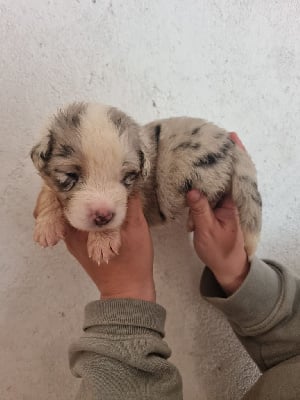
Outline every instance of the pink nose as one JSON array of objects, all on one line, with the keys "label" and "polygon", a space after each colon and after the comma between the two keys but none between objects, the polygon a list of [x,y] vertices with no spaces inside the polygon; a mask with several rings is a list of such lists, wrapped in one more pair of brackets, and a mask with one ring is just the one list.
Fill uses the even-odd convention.
[{"label": "pink nose", "polygon": [[112,212],[108,211],[106,212],[96,212],[96,217],[95,215],[94,221],[97,226],[102,226],[108,224],[112,219],[114,215]]}]

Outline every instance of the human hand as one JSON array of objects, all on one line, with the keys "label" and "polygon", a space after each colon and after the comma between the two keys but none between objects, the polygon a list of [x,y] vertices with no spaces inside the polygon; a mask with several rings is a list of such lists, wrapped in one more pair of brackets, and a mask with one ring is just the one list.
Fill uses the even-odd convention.
[{"label": "human hand", "polygon": [[[248,274],[249,268],[248,258],[244,246],[244,240],[240,225],[238,211],[233,201],[230,196],[226,196],[220,204],[213,211],[211,208],[206,197],[196,190],[192,190],[187,195],[187,201],[190,208],[189,223],[190,230],[194,230],[194,245],[196,252],[199,257],[211,270],[219,283],[228,295],[236,291],[240,286]],[[244,149],[243,145],[236,133],[232,133],[230,137],[237,145]]]},{"label": "human hand", "polygon": [[121,229],[121,235],[122,243],[119,255],[110,260],[108,264],[102,264],[99,266],[89,258],[87,251],[87,232],[82,232],[70,227],[66,236],[65,241],[67,247],[70,253],[77,259],[96,285],[101,294],[101,299],[122,298],[131,298],[145,300],[155,302],[156,297],[153,276],[153,247],[151,237],[148,226],[143,213],[141,201],[138,195],[129,199],[126,221]]}]

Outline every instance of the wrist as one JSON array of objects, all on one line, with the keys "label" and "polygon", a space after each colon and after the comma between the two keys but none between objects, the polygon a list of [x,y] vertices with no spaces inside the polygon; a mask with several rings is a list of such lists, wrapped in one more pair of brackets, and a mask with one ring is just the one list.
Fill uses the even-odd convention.
[{"label": "wrist", "polygon": [[222,269],[218,269],[218,273],[213,270],[212,271],[216,279],[226,294],[230,295],[237,291],[243,283],[247,276],[250,268],[250,264],[247,257],[242,261],[236,265],[230,264],[227,268],[225,263]]},{"label": "wrist", "polygon": [[100,291],[100,297],[102,300],[115,299],[126,299],[124,298],[131,299],[140,300],[152,302],[156,303],[156,292],[153,283],[153,286],[148,287],[144,288],[131,288],[124,290],[116,291],[118,290],[112,291]]}]

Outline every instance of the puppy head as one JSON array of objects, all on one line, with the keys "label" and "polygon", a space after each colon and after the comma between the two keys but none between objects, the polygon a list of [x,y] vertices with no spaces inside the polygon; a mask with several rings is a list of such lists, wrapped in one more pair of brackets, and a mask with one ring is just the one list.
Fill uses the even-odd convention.
[{"label": "puppy head", "polygon": [[65,210],[65,214],[71,225],[80,230],[93,231],[118,228],[125,219],[128,195],[148,173],[150,167],[145,157],[141,141],[139,137],[139,127],[132,119],[122,112],[112,107],[97,104],[83,103],[74,103],[59,112],[53,117],[45,130],[42,139],[31,151],[31,158],[39,173],[51,189],[55,191]]}]

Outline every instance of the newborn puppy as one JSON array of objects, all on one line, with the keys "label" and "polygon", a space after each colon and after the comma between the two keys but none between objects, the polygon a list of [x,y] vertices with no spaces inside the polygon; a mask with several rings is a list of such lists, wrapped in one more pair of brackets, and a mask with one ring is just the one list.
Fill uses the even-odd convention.
[{"label": "newborn puppy", "polygon": [[43,134],[42,140],[32,149],[31,156],[34,164],[45,183],[39,195],[35,211],[36,221],[34,239],[44,247],[54,245],[65,236],[67,220],[74,228],[89,232],[87,245],[89,256],[99,264],[103,261],[108,261],[120,248],[120,227],[125,219],[128,197],[134,189],[140,192],[144,206],[145,215],[150,225],[167,222],[174,219],[182,213],[186,205],[185,196],[190,189],[195,188],[201,190],[208,198],[211,205],[215,206],[225,193],[231,193],[238,209],[245,240],[245,245],[249,258],[254,254],[258,240],[261,227],[261,199],[257,188],[255,168],[248,154],[239,148],[230,140],[228,132],[202,119],[181,117],[155,121],[142,127],[121,111],[105,105],[85,103],[74,103],[52,117]]}]

